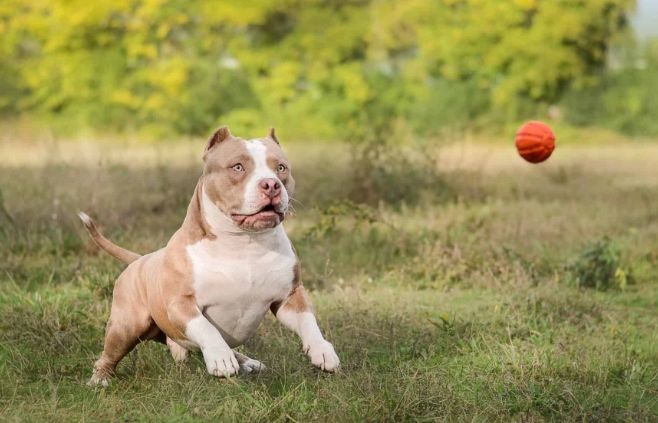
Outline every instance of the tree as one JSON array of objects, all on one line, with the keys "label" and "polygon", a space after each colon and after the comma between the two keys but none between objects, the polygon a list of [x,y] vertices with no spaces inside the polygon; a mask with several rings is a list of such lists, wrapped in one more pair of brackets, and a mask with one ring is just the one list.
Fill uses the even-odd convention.
[{"label": "tree", "polygon": [[0,107],[72,124],[72,129],[86,126],[124,129],[139,128],[162,133],[206,134],[220,119],[246,131],[281,122],[284,133],[297,137],[333,138],[378,136],[378,116],[415,120],[414,110],[456,97],[444,94],[454,87],[470,87],[452,91],[483,98],[463,115],[465,120],[492,108],[513,109],[519,101],[552,102],[560,98],[568,86],[588,84],[604,64],[607,50],[614,37],[624,30],[626,12],[634,6],[634,0],[256,0],[237,2],[226,0],[4,0],[0,8],[0,72],[12,75],[11,89],[0,86]]}]

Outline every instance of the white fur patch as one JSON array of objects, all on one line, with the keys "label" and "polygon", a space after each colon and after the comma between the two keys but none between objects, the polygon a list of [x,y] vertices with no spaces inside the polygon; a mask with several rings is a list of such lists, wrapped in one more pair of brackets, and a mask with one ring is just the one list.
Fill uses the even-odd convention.
[{"label": "white fur patch", "polygon": [[333,347],[333,345],[324,339],[321,333],[314,315],[309,312],[303,312],[299,313],[283,308],[278,311],[276,316],[279,321],[299,335],[302,341],[304,351],[309,357],[313,365],[325,371],[332,372],[337,371],[340,364],[340,361]]},{"label": "white fur patch", "polygon": [[186,349],[190,351],[199,351],[200,349],[199,345],[195,342],[190,340],[175,339],[171,339],[183,348]]},{"label": "white fur patch", "polygon": [[168,337],[166,339],[166,344],[170,351],[172,356],[176,363],[183,363],[187,361],[188,354],[188,350],[179,344]]},{"label": "white fur patch", "polygon": [[93,375],[91,379],[87,382],[86,386],[95,386],[108,387],[109,385],[109,381],[107,377],[99,377],[95,375]]},{"label": "white fur patch", "polygon": [[340,365],[340,361],[334,349],[332,344],[325,340],[302,344],[304,351],[310,359],[313,365],[327,372],[333,372],[337,371]]},{"label": "white fur patch", "polygon": [[[270,230],[258,233],[238,232],[229,235],[225,233],[212,240],[205,239],[187,247],[193,270],[195,295],[197,303],[204,315],[232,348],[240,345],[254,333],[273,302],[285,300],[291,290],[295,265],[297,260],[283,227],[280,225]],[[215,213],[208,210],[211,206],[204,204],[204,215]],[[209,222],[215,218],[206,218]]]},{"label": "white fur patch", "polygon": [[186,329],[186,336],[200,347],[209,373],[215,376],[231,376],[237,374],[239,370],[239,365],[231,349],[227,344],[213,325],[203,316],[199,316],[188,322]]},{"label": "white fur patch", "polygon": [[259,361],[252,359],[248,359],[248,360],[240,364],[240,371],[247,373],[263,371],[266,369],[264,365]]},{"label": "white fur patch", "polygon": [[81,211],[78,213],[78,217],[82,220],[85,225],[90,225],[92,221],[90,217],[85,213]]},{"label": "white fur patch", "polygon": [[317,323],[315,316],[310,312],[298,312],[285,308],[280,308],[276,316],[279,321],[299,335],[303,343],[319,340],[324,340]]},{"label": "white fur patch", "polygon": [[256,167],[250,176],[245,188],[242,214],[252,214],[258,212],[262,205],[260,200],[261,195],[259,187],[259,183],[264,179],[272,178],[277,180],[281,185],[281,204],[283,209],[286,209],[289,201],[288,194],[286,190],[275,172],[267,165],[267,146],[257,139],[245,141],[246,147],[253,159]]},{"label": "white fur patch", "polygon": [[228,348],[228,346],[215,328],[207,319],[202,316],[198,316],[187,323],[185,335],[202,351],[211,349],[218,350]]}]

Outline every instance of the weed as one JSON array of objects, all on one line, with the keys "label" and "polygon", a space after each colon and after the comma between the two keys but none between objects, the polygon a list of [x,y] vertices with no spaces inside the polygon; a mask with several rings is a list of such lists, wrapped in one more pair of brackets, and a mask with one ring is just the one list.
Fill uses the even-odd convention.
[{"label": "weed", "polygon": [[608,237],[604,237],[596,241],[589,243],[581,254],[571,263],[567,267],[572,282],[578,287],[593,288],[597,290],[604,291],[614,288],[622,290],[626,290],[629,283],[633,283],[632,270],[622,263],[622,252],[616,243]]}]

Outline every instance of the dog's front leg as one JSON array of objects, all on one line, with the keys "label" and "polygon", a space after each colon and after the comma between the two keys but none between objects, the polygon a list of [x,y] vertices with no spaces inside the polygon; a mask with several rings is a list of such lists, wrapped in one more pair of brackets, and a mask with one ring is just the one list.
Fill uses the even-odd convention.
[{"label": "dog's front leg", "polygon": [[237,374],[239,370],[239,364],[232,350],[215,327],[205,318],[192,297],[180,297],[170,303],[167,310],[169,319],[176,328],[185,335],[188,340],[197,345],[201,350],[209,373],[214,376],[223,377],[229,377]]},{"label": "dog's front leg", "polygon": [[340,361],[331,343],[325,340],[321,333],[315,317],[313,313],[311,304],[302,285],[298,285],[293,291],[287,300],[281,303],[276,303],[271,306],[272,311],[280,322],[293,331],[301,338],[304,352],[308,355],[313,365],[327,372],[334,372],[338,370]]}]

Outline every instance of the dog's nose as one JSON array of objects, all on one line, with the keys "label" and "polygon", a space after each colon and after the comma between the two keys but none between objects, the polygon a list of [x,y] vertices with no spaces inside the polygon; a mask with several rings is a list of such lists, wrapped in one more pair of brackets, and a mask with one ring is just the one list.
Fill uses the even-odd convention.
[{"label": "dog's nose", "polygon": [[276,179],[272,178],[268,178],[260,181],[259,186],[262,192],[266,195],[271,198],[278,196],[281,192],[281,183]]}]

